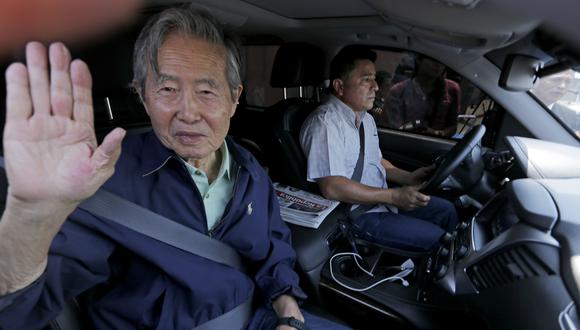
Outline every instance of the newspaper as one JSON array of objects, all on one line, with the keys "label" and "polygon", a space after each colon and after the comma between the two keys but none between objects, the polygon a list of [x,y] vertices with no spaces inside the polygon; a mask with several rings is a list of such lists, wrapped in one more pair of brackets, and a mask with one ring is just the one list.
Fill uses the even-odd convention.
[{"label": "newspaper", "polygon": [[280,207],[282,219],[287,222],[302,226],[317,229],[326,217],[340,203],[337,201],[332,201],[324,198],[318,195],[278,183],[273,183],[275,189]]}]

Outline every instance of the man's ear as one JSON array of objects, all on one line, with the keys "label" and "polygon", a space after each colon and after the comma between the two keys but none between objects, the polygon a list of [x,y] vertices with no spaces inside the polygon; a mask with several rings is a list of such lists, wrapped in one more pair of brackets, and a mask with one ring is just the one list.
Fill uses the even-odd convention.
[{"label": "man's ear", "polygon": [[144,99],[141,93],[138,93],[138,94],[140,101],[144,108],[148,116],[150,116],[150,115],[147,104]]},{"label": "man's ear", "polygon": [[144,91],[142,89],[136,81],[133,81],[132,84],[134,91],[138,96],[141,103],[145,109],[146,112],[149,116],[149,113],[146,102],[145,101],[143,95]]},{"label": "man's ear", "polygon": [[235,100],[230,114],[230,118],[234,116],[237,106],[238,104],[239,106],[239,99],[243,90],[243,86],[242,85],[238,85],[233,91],[234,96],[234,100]]},{"label": "man's ear", "polygon": [[336,95],[341,96],[342,96],[343,92],[343,85],[344,85],[342,80],[338,78],[337,78],[332,81],[332,86]]}]

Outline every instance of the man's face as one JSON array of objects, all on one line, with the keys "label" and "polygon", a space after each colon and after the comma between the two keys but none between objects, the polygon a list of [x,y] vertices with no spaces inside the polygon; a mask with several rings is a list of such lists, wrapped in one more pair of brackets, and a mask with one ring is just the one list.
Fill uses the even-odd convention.
[{"label": "man's face", "polygon": [[573,79],[574,74],[572,70],[567,70],[562,72],[545,77],[540,79],[538,83],[532,91],[545,105],[550,105],[558,101],[563,98],[567,91],[568,86]]},{"label": "man's face", "polygon": [[374,63],[369,60],[356,60],[354,69],[347,78],[336,83],[335,89],[337,93],[338,98],[346,104],[350,106],[354,111],[359,112],[365,111],[372,108],[376,92],[378,89],[377,83],[375,81],[375,74],[376,72]]},{"label": "man's face", "polygon": [[434,60],[427,58],[422,58],[417,60],[417,75],[433,79],[441,77],[445,69],[444,65]]},{"label": "man's face", "polygon": [[[232,98],[225,74],[226,52],[225,48],[211,44],[198,38],[181,37],[178,33],[167,37],[158,52],[159,77],[156,79],[149,67],[143,96],[145,108],[151,119],[153,128],[164,146],[175,151],[178,155],[187,160],[202,160],[209,156],[221,146],[228,131],[230,119],[235,111],[236,103]],[[242,87],[237,86],[235,101],[239,97]]]}]

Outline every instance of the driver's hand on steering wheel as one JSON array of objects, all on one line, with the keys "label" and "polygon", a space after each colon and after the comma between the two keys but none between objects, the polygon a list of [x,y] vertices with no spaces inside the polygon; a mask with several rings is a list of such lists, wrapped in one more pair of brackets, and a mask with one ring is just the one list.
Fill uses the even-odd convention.
[{"label": "driver's hand on steering wheel", "polygon": [[424,167],[419,168],[414,171],[409,173],[408,184],[411,185],[419,185],[426,181],[432,172],[436,169],[436,165],[432,163],[432,165]]},{"label": "driver's hand on steering wheel", "polygon": [[420,193],[419,190],[422,186],[413,185],[415,186],[407,186],[393,189],[393,205],[405,210],[412,210],[417,208],[426,206],[430,200],[430,196]]}]

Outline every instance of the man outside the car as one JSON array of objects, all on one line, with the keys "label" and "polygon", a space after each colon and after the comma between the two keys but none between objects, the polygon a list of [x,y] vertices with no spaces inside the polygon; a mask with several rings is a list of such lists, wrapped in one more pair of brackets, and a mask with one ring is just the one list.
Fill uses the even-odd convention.
[{"label": "man outside the car", "polygon": [[445,77],[445,65],[422,55],[417,55],[414,75],[410,78],[393,85],[386,96],[384,110],[377,122],[381,126],[449,137],[455,133],[457,124],[457,116],[460,110],[461,100],[461,90],[459,84]]},{"label": "man outside the car", "polygon": [[[307,118],[301,129],[300,142],[308,161],[307,168],[307,178],[311,181],[316,181],[321,191],[326,198],[352,204],[351,217],[355,218],[353,228],[356,234],[363,238],[386,246],[417,251],[428,251],[437,247],[442,236],[454,229],[457,222],[457,215],[453,205],[444,199],[428,196],[419,192],[420,185],[433,167],[426,167],[410,172],[397,168],[383,158],[380,150],[377,130],[373,118],[366,113],[372,106],[378,88],[375,79],[375,66],[376,54],[367,48],[356,46],[350,46],[342,49],[332,60],[330,70],[330,80],[332,91],[330,98]],[[354,175],[359,158],[360,144],[359,128],[364,136],[364,160],[360,179],[356,180]],[[396,188],[387,188],[386,178],[402,187]]]},{"label": "man outside the car", "polygon": [[380,70],[382,71],[377,71],[375,79],[378,89],[375,96],[375,100],[372,108],[368,111],[373,117],[377,123],[380,119],[385,108],[385,103],[386,97],[391,87],[391,75],[389,72]]},{"label": "man outside the car", "polygon": [[566,95],[570,92],[574,93],[573,80],[574,82],[576,74],[573,70],[568,69],[540,79],[532,91],[537,98],[549,109],[567,126],[574,131],[577,136],[580,137],[580,104],[574,96]]},{"label": "man outside the car", "polygon": [[[71,61],[71,55],[62,43],[50,45],[48,61],[44,45],[33,42],[26,46],[27,65],[16,63],[7,68],[7,118],[4,135],[4,150],[9,187],[6,209],[0,222],[0,329],[42,328],[57,315],[67,300],[80,294],[93,327],[99,329],[155,328],[162,329],[190,329],[222,315],[244,302],[256,291],[261,294],[263,304],[249,321],[249,329],[293,329],[287,325],[277,325],[279,317],[292,317],[314,329],[336,329],[342,327],[302,312],[296,300],[306,297],[298,285],[298,276],[294,271],[295,253],[290,244],[290,232],[281,220],[277,200],[267,174],[252,156],[226,136],[242,88],[240,71],[242,66],[238,45],[223,30],[215,18],[203,11],[187,9],[169,9],[151,19],[142,31],[135,45],[133,84],[152,122],[153,131],[123,139],[125,132],[119,127],[107,135],[99,147],[95,138],[91,92],[91,76],[87,66],[80,60]],[[246,273],[202,257],[187,253],[75,207],[101,187],[159,214],[230,245],[241,255],[248,267]]]}]

